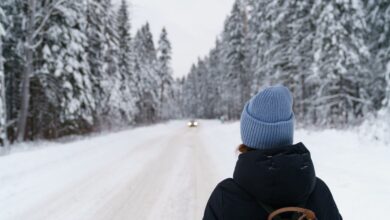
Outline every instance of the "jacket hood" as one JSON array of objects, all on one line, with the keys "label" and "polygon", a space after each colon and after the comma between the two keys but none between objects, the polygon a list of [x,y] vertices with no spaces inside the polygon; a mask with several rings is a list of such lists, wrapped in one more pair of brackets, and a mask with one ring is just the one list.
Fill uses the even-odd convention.
[{"label": "jacket hood", "polygon": [[241,154],[237,162],[233,177],[234,181],[241,187],[259,201],[268,205],[279,207],[295,205],[299,205],[305,202],[313,191],[316,183],[316,177],[314,168],[309,151],[302,143],[278,148],[260,150],[256,150]]}]

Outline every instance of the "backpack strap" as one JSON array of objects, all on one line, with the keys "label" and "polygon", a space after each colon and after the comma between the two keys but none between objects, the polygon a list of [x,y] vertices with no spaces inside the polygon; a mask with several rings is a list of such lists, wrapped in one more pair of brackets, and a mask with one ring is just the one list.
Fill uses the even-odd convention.
[{"label": "backpack strap", "polygon": [[306,220],[304,219],[311,220],[316,220],[316,217],[314,212],[308,209],[297,207],[285,207],[287,208],[282,208],[277,210],[273,212],[269,215],[268,220],[272,220],[279,215],[283,213],[289,212],[293,212],[303,214],[297,219],[300,220]]},{"label": "backpack strap", "polygon": [[[316,217],[314,212],[308,209],[307,209],[299,207],[287,207],[275,210],[275,209],[270,206],[258,201],[258,203],[265,211],[269,213],[268,220],[284,220],[278,215],[285,213],[291,212],[295,214],[293,214],[291,219],[304,220],[316,220]],[[302,207],[305,207],[305,205],[302,205]]]},{"label": "backpack strap", "polygon": [[[269,215],[275,211],[275,209],[274,209],[270,206],[263,203],[259,201],[258,202],[259,204]],[[278,220],[282,220],[279,216],[275,216],[274,220],[275,219]]]}]

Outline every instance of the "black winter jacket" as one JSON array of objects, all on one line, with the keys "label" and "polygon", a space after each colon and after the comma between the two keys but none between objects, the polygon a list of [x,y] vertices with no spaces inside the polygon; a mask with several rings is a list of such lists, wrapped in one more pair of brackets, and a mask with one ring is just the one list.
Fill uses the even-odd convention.
[{"label": "black winter jacket", "polygon": [[203,220],[266,220],[269,213],[264,210],[258,201],[275,209],[290,206],[301,206],[313,210],[316,214],[318,220],[342,220],[329,188],[322,180],[316,177],[313,164],[308,150],[301,142],[300,144],[273,149],[249,151],[240,155],[234,172],[233,179],[227,179],[218,184],[211,196],[207,204]]}]

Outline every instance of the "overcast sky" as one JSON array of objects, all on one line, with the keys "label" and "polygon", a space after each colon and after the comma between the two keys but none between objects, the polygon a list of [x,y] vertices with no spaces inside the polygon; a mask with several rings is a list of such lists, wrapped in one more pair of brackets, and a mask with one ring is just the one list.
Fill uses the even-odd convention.
[{"label": "overcast sky", "polygon": [[[162,27],[166,26],[173,48],[173,60],[172,64],[174,69],[174,74],[176,77],[186,75],[189,71],[192,64],[199,57],[205,56],[214,45],[216,37],[222,31],[224,20],[231,10],[234,0],[127,0],[131,4],[130,8],[132,17],[132,30],[133,34],[137,29],[147,21],[150,23],[156,44]],[[122,0],[113,0],[118,4]]]}]

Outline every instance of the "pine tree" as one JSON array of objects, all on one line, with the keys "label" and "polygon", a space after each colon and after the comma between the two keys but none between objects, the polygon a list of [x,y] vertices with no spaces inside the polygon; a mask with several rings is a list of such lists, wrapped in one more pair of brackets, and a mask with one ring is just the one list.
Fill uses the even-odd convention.
[{"label": "pine tree", "polygon": [[173,73],[171,65],[172,54],[172,50],[170,41],[169,41],[167,32],[164,27],[160,36],[159,42],[158,53],[158,66],[159,64],[158,70],[159,78],[160,86],[159,84],[160,89],[159,93],[160,97],[159,103],[160,103],[159,113],[160,113],[159,117],[164,120],[172,117],[172,113],[174,105],[172,105],[173,97],[173,80],[172,73]]},{"label": "pine tree", "polygon": [[[285,6],[280,8],[284,11],[284,15],[274,27],[279,33],[279,37],[288,35],[288,39],[285,38],[278,42],[277,48],[285,48],[284,53],[276,52],[273,58],[277,59],[284,56],[286,62],[281,64],[277,68],[274,82],[281,83],[289,87],[293,94],[295,99],[294,104],[295,117],[302,122],[303,122],[312,115],[308,104],[313,101],[312,93],[313,94],[316,87],[315,81],[310,81],[313,74],[312,65],[314,61],[313,48],[313,44],[315,36],[315,16],[312,12],[314,5],[314,1],[301,1],[297,0],[295,1],[287,1]],[[283,27],[282,30],[278,28]],[[287,31],[289,33],[282,33]]]},{"label": "pine tree", "polygon": [[24,54],[24,37],[25,33],[23,29],[22,25],[25,20],[25,15],[23,8],[25,1],[21,0],[4,0],[0,2],[0,6],[4,11],[8,18],[8,22],[4,24],[7,31],[3,37],[3,46],[4,68],[6,91],[7,114],[8,134],[10,142],[12,142],[16,139],[17,131],[17,125],[18,115],[20,111],[20,106],[21,102],[20,97],[20,87],[21,77],[25,69]]},{"label": "pine tree", "polygon": [[318,26],[316,36],[314,52],[315,56],[315,67],[319,74],[320,85],[317,96],[317,103],[319,118],[322,118],[324,123],[336,125],[344,125],[363,115],[364,108],[368,106],[364,92],[362,89],[368,75],[368,71],[366,67],[367,59],[366,48],[364,44],[363,39],[359,34],[362,33],[361,27],[357,21],[361,22],[362,18],[358,15],[353,7],[351,2],[341,2],[333,0],[328,2],[322,2],[317,6],[315,14],[318,14],[317,24]]},{"label": "pine tree", "polygon": [[93,89],[95,100],[96,109],[94,113],[95,129],[103,129],[131,124],[133,122],[134,112],[130,98],[131,96],[126,80],[127,78],[121,70],[121,51],[120,44],[119,27],[117,23],[118,15],[114,12],[111,0],[94,0],[89,2],[88,7],[88,26],[87,30],[89,45],[88,50],[89,64],[91,69]]},{"label": "pine tree", "polygon": [[131,106],[131,96],[125,76],[122,73],[120,67],[120,55],[121,51],[120,44],[119,28],[117,22],[118,15],[114,11],[110,0],[105,0],[102,4],[105,10],[104,29],[104,33],[105,41],[103,53],[104,58],[103,71],[103,79],[102,83],[105,97],[105,105],[103,101],[102,111],[100,116],[101,124],[101,129],[108,127],[125,126],[131,124],[133,120],[133,114]]},{"label": "pine tree", "polygon": [[23,51],[21,56],[25,65],[21,78],[20,108],[18,117],[17,132],[17,140],[20,141],[24,140],[26,136],[28,128],[27,120],[29,115],[30,105],[30,96],[31,98],[30,89],[31,85],[30,84],[31,77],[36,74],[36,65],[40,61],[36,59],[36,49],[42,45],[45,28],[50,20],[50,17],[57,11],[62,11],[65,1],[66,0],[51,0],[43,2],[43,3],[36,0],[29,0],[27,1],[22,1],[22,13],[23,19],[21,23],[24,36],[22,38]]},{"label": "pine tree", "polygon": [[92,112],[94,108],[94,102],[93,98],[89,66],[86,54],[87,38],[84,32],[86,25],[86,19],[85,15],[86,7],[82,2],[74,0],[68,0],[54,10],[44,28],[44,32],[41,45],[36,50],[36,54],[41,57],[41,61],[36,63],[36,70],[37,74],[32,78],[32,88],[31,112],[29,121],[31,130],[29,133],[34,136],[49,138],[56,138],[65,135],[77,133],[81,133],[89,131],[93,124]]},{"label": "pine tree", "polygon": [[[209,57],[205,57],[205,58],[199,61],[198,64],[198,68],[197,72],[199,80],[198,86],[199,96],[200,99],[198,103],[202,108],[197,107],[201,110],[199,114],[203,116],[202,117],[210,119],[216,117],[214,112],[215,110],[215,104],[217,104],[212,102],[215,101],[216,94],[215,93],[215,86],[213,76],[209,65],[210,59]],[[204,104],[207,103],[209,104]]]},{"label": "pine tree", "polygon": [[94,122],[95,126],[102,126],[102,122],[100,117],[104,114],[104,109],[108,101],[108,95],[105,90],[104,85],[106,81],[106,76],[103,71],[105,59],[106,40],[105,31],[105,25],[107,14],[103,4],[105,0],[92,0],[88,2],[87,9],[87,15],[88,27],[87,25],[88,48],[87,52],[88,56],[88,61],[92,77],[92,82],[93,96],[96,100],[95,102],[96,108],[94,112]]},{"label": "pine tree", "polygon": [[207,84],[207,99],[206,103],[208,103],[206,107],[206,118],[218,118],[227,113],[228,112],[223,112],[222,102],[222,95],[224,92],[223,83],[223,79],[224,67],[222,59],[223,58],[222,53],[222,45],[221,40],[217,39],[215,48],[210,51],[209,56],[207,63],[208,73],[208,78],[206,82]]},{"label": "pine tree", "polygon": [[272,5],[278,1],[268,0],[262,1],[257,1],[250,15],[250,19],[248,23],[249,31],[248,35],[249,49],[249,70],[253,75],[253,81],[251,86],[251,90],[252,94],[257,93],[260,87],[270,84],[269,79],[271,74],[268,50],[269,51],[271,47],[270,43],[272,39],[273,29],[272,23],[276,20],[275,15],[275,6]]},{"label": "pine tree", "polygon": [[227,71],[225,88],[227,89],[226,104],[228,107],[228,118],[239,118],[243,105],[249,97],[250,89],[250,82],[249,84],[250,76],[248,71],[247,44],[247,24],[245,11],[241,0],[237,0],[234,5],[231,14],[225,24],[225,29],[223,35],[223,40],[225,44],[224,52],[225,56],[226,71]]},{"label": "pine tree", "polygon": [[134,40],[134,51],[137,55],[135,61],[135,69],[140,100],[137,103],[137,108],[141,110],[137,117],[136,121],[140,123],[147,123],[156,122],[158,119],[159,95],[159,78],[157,72],[157,52],[155,48],[152,34],[150,30],[149,24],[147,23],[139,30],[138,30]]},{"label": "pine tree", "polygon": [[204,105],[201,103],[199,103],[199,94],[198,85],[199,81],[197,73],[197,65],[193,64],[189,73],[184,83],[183,95],[184,97],[185,115],[188,117],[194,118],[198,118],[203,117],[203,116],[199,114],[199,112],[198,108],[200,107],[199,104]]},{"label": "pine tree", "polygon": [[6,106],[5,85],[4,72],[3,57],[2,53],[3,49],[2,44],[2,39],[5,34],[5,30],[3,24],[7,21],[6,16],[2,8],[0,6],[0,147],[6,147],[8,146],[7,125]]},{"label": "pine tree", "polygon": [[174,96],[174,100],[173,100],[175,107],[173,113],[172,111],[172,115],[176,116],[173,118],[177,119],[180,119],[186,117],[185,110],[184,102],[185,104],[184,97],[185,99],[184,90],[185,77],[180,77],[182,78],[176,78],[174,82],[173,90]]},{"label": "pine tree", "polygon": [[390,19],[390,1],[370,0],[363,1],[364,12],[366,17],[367,29],[366,34],[366,42],[371,54],[371,62],[370,68],[373,79],[370,83],[370,94],[375,109],[378,110],[384,105],[383,100],[390,100],[390,87],[386,85],[390,85]]},{"label": "pine tree", "polygon": [[291,54],[292,50],[290,40],[293,36],[292,24],[293,16],[294,12],[291,10],[290,5],[291,1],[281,0],[283,1],[273,1],[266,5],[266,11],[267,21],[269,24],[267,32],[271,35],[267,42],[268,46],[265,51],[266,57],[265,55],[266,69],[266,74],[269,80],[270,84],[283,84],[285,85],[292,84],[292,80],[293,72],[295,72],[291,58],[292,58]]},{"label": "pine tree", "polygon": [[139,99],[137,90],[136,85],[136,81],[134,70],[134,53],[132,49],[132,40],[130,31],[131,29],[130,19],[127,2],[126,0],[122,0],[118,13],[117,19],[117,23],[119,40],[119,68],[121,79],[120,83],[120,87],[121,95],[122,99],[120,100],[123,104],[123,111],[126,116],[125,120],[127,120],[130,124],[134,122],[135,115],[137,114],[138,110],[136,107],[136,103]]}]

